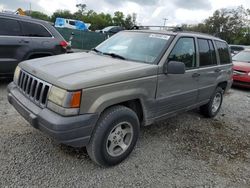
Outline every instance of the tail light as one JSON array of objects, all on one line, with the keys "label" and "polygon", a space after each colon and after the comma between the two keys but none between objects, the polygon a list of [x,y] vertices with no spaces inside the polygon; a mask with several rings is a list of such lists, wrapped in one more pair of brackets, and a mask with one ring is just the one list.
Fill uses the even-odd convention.
[{"label": "tail light", "polygon": [[67,49],[68,43],[65,41],[61,41],[60,44],[61,47],[65,49]]}]

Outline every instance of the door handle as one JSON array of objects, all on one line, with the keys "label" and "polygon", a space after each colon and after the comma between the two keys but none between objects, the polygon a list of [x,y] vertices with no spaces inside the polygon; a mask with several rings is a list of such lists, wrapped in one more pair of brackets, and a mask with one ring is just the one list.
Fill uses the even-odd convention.
[{"label": "door handle", "polygon": [[195,73],[191,76],[194,78],[199,77],[201,75],[199,73]]},{"label": "door handle", "polygon": [[216,73],[218,73],[222,71],[222,70],[218,68],[213,71]]}]

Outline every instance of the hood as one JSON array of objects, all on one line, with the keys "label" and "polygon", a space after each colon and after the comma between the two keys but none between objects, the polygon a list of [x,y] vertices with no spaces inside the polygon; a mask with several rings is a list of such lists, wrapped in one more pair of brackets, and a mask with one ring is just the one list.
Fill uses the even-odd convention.
[{"label": "hood", "polygon": [[250,63],[246,62],[243,62],[233,61],[233,69],[247,72],[250,72]]},{"label": "hood", "polygon": [[19,64],[20,67],[29,73],[47,82],[62,88],[70,90],[74,90],[87,88],[111,83],[134,79],[157,74],[158,66],[156,65],[152,65],[123,60],[106,56],[99,55],[91,52],[89,53],[82,52],[84,53],[76,53],[60,55],[55,56],[36,59],[25,61]]}]

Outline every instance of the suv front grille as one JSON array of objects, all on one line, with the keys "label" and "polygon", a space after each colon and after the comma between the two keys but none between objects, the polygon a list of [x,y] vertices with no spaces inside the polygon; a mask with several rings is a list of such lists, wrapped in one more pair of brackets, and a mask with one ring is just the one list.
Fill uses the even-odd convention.
[{"label": "suv front grille", "polygon": [[47,102],[48,95],[51,85],[41,80],[22,70],[21,69],[20,75],[18,80],[18,84],[17,84],[21,91],[31,100],[41,107],[44,108]]}]

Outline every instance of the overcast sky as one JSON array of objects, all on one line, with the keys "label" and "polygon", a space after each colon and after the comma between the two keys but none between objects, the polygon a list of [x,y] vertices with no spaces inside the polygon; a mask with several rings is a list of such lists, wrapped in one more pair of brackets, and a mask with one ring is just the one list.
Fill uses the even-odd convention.
[{"label": "overcast sky", "polygon": [[215,10],[223,8],[230,8],[242,5],[246,8],[250,8],[250,0],[167,0],[169,1],[163,0],[0,0],[0,10],[15,10],[20,7],[25,10],[29,9],[29,4],[31,4],[31,10],[38,10],[44,12],[48,14],[52,14],[55,10],[60,9],[67,9],[73,12],[77,10],[75,6],[78,3],[82,3],[86,4],[88,9],[92,9],[97,12],[113,13],[118,10],[124,12],[124,14],[129,14],[136,13],[138,22],[144,25],[163,25],[163,18],[168,18],[166,25],[175,25],[184,23],[188,24],[197,23],[203,20],[211,15]]}]

